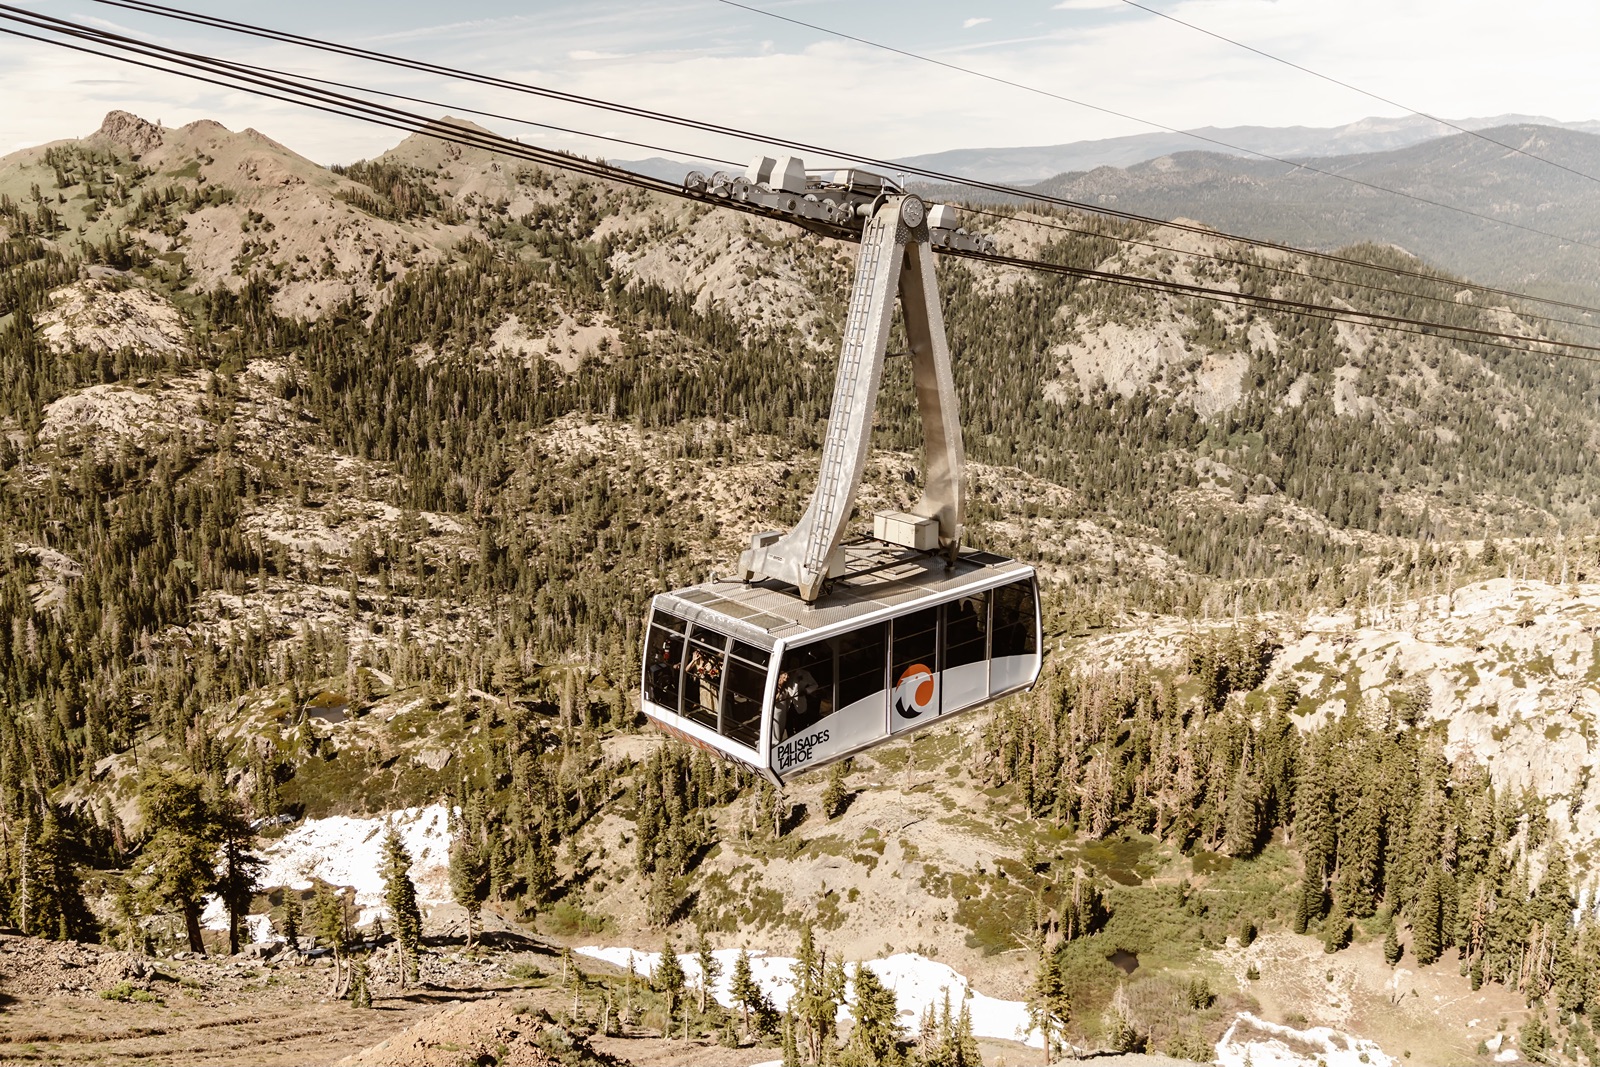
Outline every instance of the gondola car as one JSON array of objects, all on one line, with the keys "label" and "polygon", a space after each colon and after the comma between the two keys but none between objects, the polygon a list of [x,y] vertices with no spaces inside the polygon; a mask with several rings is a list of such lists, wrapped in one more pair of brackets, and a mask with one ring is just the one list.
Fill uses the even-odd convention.
[{"label": "gondola car", "polygon": [[651,606],[642,677],[642,709],[658,726],[686,741],[746,764],[776,783],[1033,685],[1040,669],[1041,636],[1035,573],[1028,565],[986,552],[963,550],[951,566],[943,556],[865,540],[845,547],[846,563],[825,601],[810,606],[778,582],[713,581],[655,596]]},{"label": "gondola car", "polygon": [[[739,558],[737,576],[654,596],[647,622],[641,680],[642,710],[655,723],[680,738],[750,766],[776,783],[1033,685],[1041,669],[1040,610],[1035,570],[1023,563],[963,546],[965,466],[957,399],[934,266],[934,251],[986,248],[988,239],[966,233],[949,205],[927,205],[883,177],[852,170],[813,178],[796,159],[757,159],[742,178],[690,176],[685,187],[748,199],[810,226],[825,218],[831,236],[844,227],[860,242],[816,488],[799,522],[790,531],[758,531]],[[924,492],[908,512],[875,512],[871,538],[845,539],[868,458],[875,409],[898,301],[923,434]]]}]

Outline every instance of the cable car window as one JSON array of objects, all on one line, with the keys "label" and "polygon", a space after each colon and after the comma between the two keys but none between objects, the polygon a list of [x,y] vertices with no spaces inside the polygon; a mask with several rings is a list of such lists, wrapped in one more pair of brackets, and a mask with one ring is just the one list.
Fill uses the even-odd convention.
[{"label": "cable car window", "polygon": [[995,591],[993,658],[1036,655],[1037,650],[1035,594],[1031,580],[1024,580],[1001,587]]},{"label": "cable car window", "polygon": [[763,668],[768,667],[770,660],[770,653],[766,650],[734,639],[732,643],[731,654]]},{"label": "cable car window", "polygon": [[879,623],[844,634],[832,640],[838,651],[838,707],[846,708],[862,700],[878,695],[880,712],[882,707],[882,694],[885,689],[886,629],[884,624]]},{"label": "cable car window", "polygon": [[719,732],[732,740],[753,748],[759,744],[762,706],[767,677],[767,668],[753,665],[736,658],[729,658],[727,666],[727,676],[721,728]]},{"label": "cable car window", "polygon": [[778,678],[775,696],[775,707],[778,717],[778,740],[785,740],[811,727],[834,711],[834,663],[833,650],[829,642],[825,641],[786,650]]},{"label": "cable car window", "polygon": [[987,659],[987,632],[988,628],[986,594],[980,593],[945,604],[944,671]]},{"label": "cable car window", "polygon": [[998,694],[1032,683],[1037,676],[1039,668],[1036,595],[1032,581],[1027,579],[998,588],[994,594],[994,601],[989,685],[991,694]]},{"label": "cable car window", "polygon": [[[681,687],[680,671],[683,661],[684,637],[652,624],[646,646],[645,699],[677,714],[680,705]],[[662,618],[661,613],[657,613],[656,619]]]},{"label": "cable car window", "polygon": [[692,627],[690,634],[691,641],[710,647],[719,652],[725,651],[729,640],[725,634],[698,624]]},{"label": "cable car window", "polygon": [[932,607],[895,618],[893,622],[893,651],[890,676],[895,711],[902,722],[913,719],[927,712],[938,714],[939,705],[938,682],[938,629],[939,607]]},{"label": "cable car window", "polygon": [[944,603],[943,664],[940,681],[942,713],[958,710],[986,700],[989,696],[988,643],[988,598],[985,592]]},{"label": "cable car window", "polygon": [[686,621],[659,609],[654,612],[652,620],[653,625],[681,634],[685,631]]},{"label": "cable car window", "polygon": [[687,689],[683,703],[683,714],[694,721],[716,730],[719,724],[720,695],[725,663],[726,636],[696,625],[691,631],[685,666],[685,681]]}]

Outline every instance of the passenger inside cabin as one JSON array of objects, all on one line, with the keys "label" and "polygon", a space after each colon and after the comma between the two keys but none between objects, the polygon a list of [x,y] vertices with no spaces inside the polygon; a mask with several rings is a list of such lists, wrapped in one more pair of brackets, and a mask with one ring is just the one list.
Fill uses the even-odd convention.
[{"label": "passenger inside cabin", "polygon": [[665,700],[670,696],[674,711],[676,710],[679,666],[677,652],[681,646],[668,638],[662,643],[659,658],[652,663],[650,669],[650,678],[651,692],[657,700]]},{"label": "passenger inside cabin", "polygon": [[717,699],[720,687],[721,668],[719,663],[696,647],[692,652],[686,668],[689,675],[699,680],[700,692],[699,705],[714,714],[717,707]]},{"label": "passenger inside cabin", "polygon": [[801,668],[794,670],[781,670],[777,680],[776,703],[780,710],[793,715],[804,715],[810,701],[818,687],[814,678],[808,670]]}]

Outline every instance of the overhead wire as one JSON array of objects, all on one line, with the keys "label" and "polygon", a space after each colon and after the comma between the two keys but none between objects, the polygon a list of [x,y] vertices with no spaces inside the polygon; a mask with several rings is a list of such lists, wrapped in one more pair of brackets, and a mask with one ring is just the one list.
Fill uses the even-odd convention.
[{"label": "overhead wire", "polygon": [[[309,82],[447,109],[457,112],[583,137],[735,167],[741,166],[738,162],[711,156],[699,155],[676,148],[599,134],[524,118],[335,80],[293,71],[293,77]],[[1032,219],[1029,224],[1077,234],[1106,237],[1119,242],[1230,265],[1251,266],[1277,273],[1449,305],[1458,303],[1455,299],[1311,273],[1268,263],[1242,260],[1125,237],[1105,235],[1043,219]],[[1524,316],[1545,322],[1600,330],[1600,323],[1562,318],[1519,309]],[[270,69],[236,61],[227,61],[231,67],[259,73],[271,73]],[[964,209],[971,214],[1003,219],[1011,216],[970,206]]]},{"label": "overhead wire", "polygon": [[[1423,272],[1378,265],[1350,257],[1212,229],[1205,226],[1157,218],[1040,192],[914,166],[793,139],[743,129],[428,62],[159,4],[149,0],[94,0],[100,4],[351,57],[676,126],[763,145],[768,145],[845,160],[891,173],[899,171],[929,180],[985,191],[1026,202],[1038,203],[1175,230],[1224,239],[1267,249],[1437,282],[1436,278]],[[1600,310],[1572,302],[1464,281],[1461,285],[1483,292],[1594,313]]]},{"label": "overhead wire", "polygon": [[[1432,322],[1408,316],[1333,307],[1295,299],[1236,291],[1170,279],[1120,273],[1005,255],[948,249],[943,252],[950,257],[978,260],[994,264],[1172,294],[1199,297],[1225,303],[1293,312],[1331,321],[1349,322],[1402,332],[1479,343],[1521,353],[1600,362],[1600,345],[1521,336],[1482,328]],[[1537,351],[1524,345],[1545,345],[1573,350],[1587,355]],[[1502,342],[1520,339],[1523,345],[1509,345]]]},{"label": "overhead wire", "polygon": [[141,60],[1,27],[0,32],[119,61],[350,118],[356,118],[408,132],[420,133],[441,140],[471,143],[480,136],[494,138],[492,150],[661,193],[682,195],[677,185],[595,161],[430,118],[295,83],[290,75],[252,67],[143,42],[118,34],[35,13],[0,3],[0,18],[80,39],[97,41],[130,52],[237,79],[245,85]]},{"label": "overhead wire", "polygon": [[1488,136],[1481,132],[1408,106],[1393,99],[1316,70],[1198,25],[1134,0],[1121,0],[1125,4],[1207,36],[1330,83],[1454,130],[1466,135],[1599,184],[1600,178],[1560,162]]},{"label": "overhead wire", "polygon": [[[1,32],[292,103],[456,143],[686,199],[762,212],[741,204],[694,195],[680,187],[605,164],[522,143],[485,130],[444,124],[434,119],[296,83],[290,75],[258,68],[247,71],[227,61],[145,43],[108,31],[38,15],[0,4],[0,19],[109,45],[123,51],[169,60],[194,69],[183,70],[0,26]],[[1600,361],[1600,345],[1511,333],[1350,308],[1344,308],[1125,273],[1099,270],[999,254],[940,250],[949,256],[1238,305],[1287,311],[1318,318],[1478,344],[1528,354]]]},{"label": "overhead wire", "polygon": [[992,82],[1106,114],[1239,153],[1278,163],[1299,170],[1457,213],[1496,225],[1510,227],[1565,243],[1600,249],[1600,244],[1556,233],[1427,197],[1314,166],[1308,163],[1237,145],[1195,131],[1183,129],[1024,83],[798,19],[734,0],[716,0],[721,4],[758,14]]},{"label": "overhead wire", "polygon": [[[571,128],[525,118],[477,109],[456,103],[448,103],[366,86],[360,86],[298,72],[287,72],[304,81],[445,109],[449,111],[508,122],[595,140],[658,152],[664,152],[704,162],[734,167],[743,167],[740,162],[669,147]],[[233,66],[246,70],[265,72],[269,69],[234,61]]]}]

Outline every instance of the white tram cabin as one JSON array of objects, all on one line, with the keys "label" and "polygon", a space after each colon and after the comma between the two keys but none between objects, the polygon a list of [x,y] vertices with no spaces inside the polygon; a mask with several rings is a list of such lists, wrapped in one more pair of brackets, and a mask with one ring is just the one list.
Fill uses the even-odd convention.
[{"label": "white tram cabin", "polygon": [[1033,685],[1041,668],[1041,628],[1034,568],[995,554],[965,550],[951,567],[937,554],[911,553],[878,542],[846,545],[847,568],[821,602],[806,606],[791,588],[769,581],[716,580],[654,597],[645,642],[642,687],[644,713],[668,733],[752,767],[774,784]]}]

